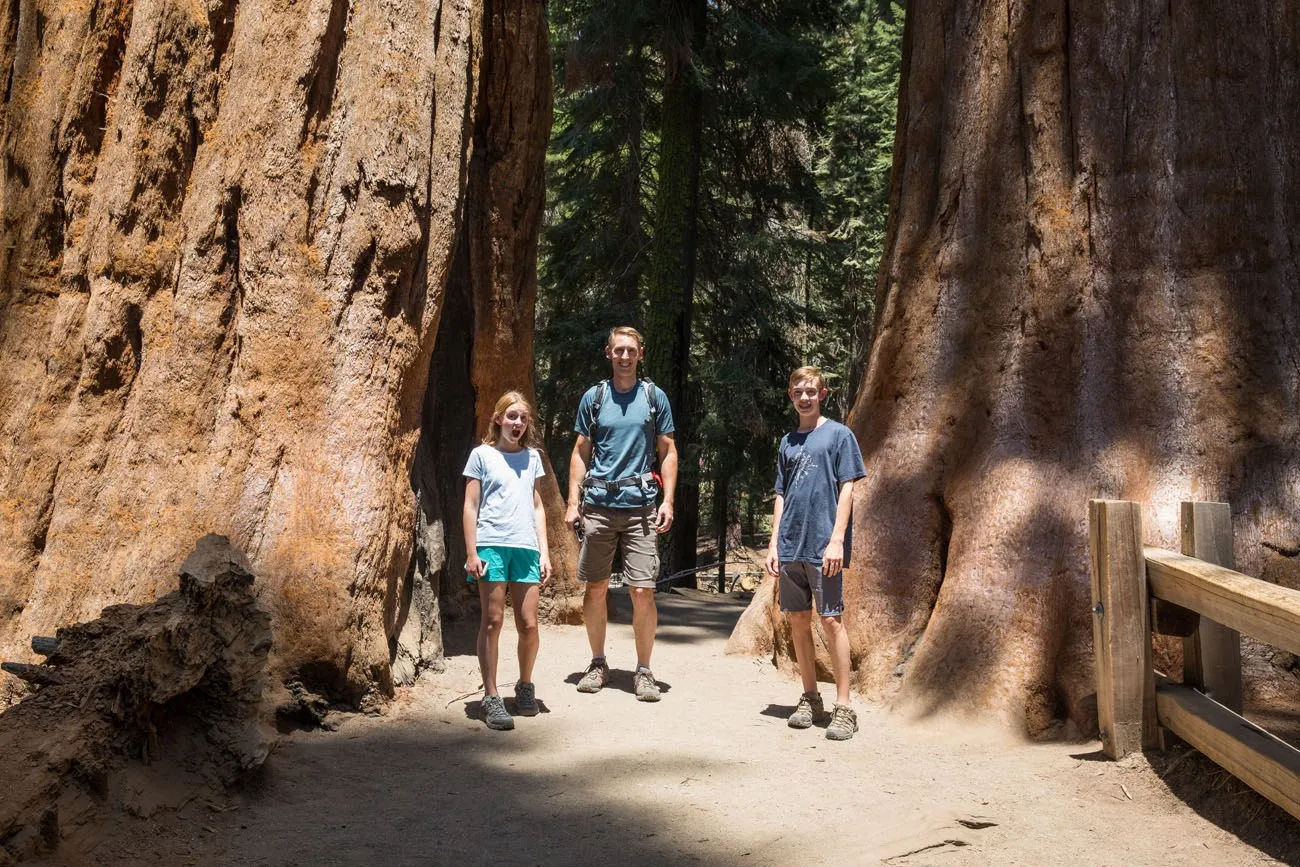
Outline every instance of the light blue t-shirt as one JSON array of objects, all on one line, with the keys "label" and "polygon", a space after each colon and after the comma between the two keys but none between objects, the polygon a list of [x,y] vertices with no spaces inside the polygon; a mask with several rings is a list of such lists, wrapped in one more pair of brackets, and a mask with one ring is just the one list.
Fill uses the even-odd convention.
[{"label": "light blue t-shirt", "polygon": [[[663,390],[655,386],[654,392],[657,409],[654,444],[647,435],[649,406],[642,381],[638,380],[631,390],[619,393],[611,381],[602,403],[594,437],[590,430],[591,410],[600,386],[593,386],[583,395],[578,408],[574,431],[592,439],[592,457],[588,472],[589,478],[613,481],[648,473],[652,465],[658,436],[674,432],[675,428],[668,400]],[[654,504],[659,489],[654,484],[644,489],[634,485],[611,491],[587,487],[584,500],[588,504],[610,508],[636,508]]]},{"label": "light blue t-shirt", "polygon": [[505,452],[491,445],[478,445],[471,453],[462,475],[480,480],[481,491],[477,524],[477,544],[481,546],[498,546],[539,549],[533,505],[535,480],[546,474],[540,456],[536,450],[527,448],[514,452]]},{"label": "light blue t-shirt", "polygon": [[[778,536],[778,557],[781,562],[808,562],[820,565],[834,527],[840,484],[863,477],[865,470],[860,448],[851,430],[837,422],[828,419],[809,432],[792,431],[782,439],[779,450],[775,491],[785,498]],[[852,522],[850,518],[844,543],[843,567],[850,566]]]}]

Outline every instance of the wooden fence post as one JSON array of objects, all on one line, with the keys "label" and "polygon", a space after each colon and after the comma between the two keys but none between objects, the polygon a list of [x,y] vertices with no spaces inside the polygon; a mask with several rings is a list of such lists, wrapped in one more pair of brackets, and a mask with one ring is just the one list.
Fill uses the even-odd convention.
[{"label": "wooden fence post", "polygon": [[[1243,681],[1239,633],[1201,615],[1196,632],[1183,640],[1184,666],[1183,683],[1199,690],[1240,715],[1243,708]],[[1181,554],[1235,570],[1230,507],[1226,503],[1194,502],[1183,501],[1181,505]]]},{"label": "wooden fence post", "polygon": [[1134,752],[1155,746],[1156,714],[1147,585],[1139,503],[1124,501],[1089,500],[1090,556],[1099,725],[1104,753],[1114,760]]}]

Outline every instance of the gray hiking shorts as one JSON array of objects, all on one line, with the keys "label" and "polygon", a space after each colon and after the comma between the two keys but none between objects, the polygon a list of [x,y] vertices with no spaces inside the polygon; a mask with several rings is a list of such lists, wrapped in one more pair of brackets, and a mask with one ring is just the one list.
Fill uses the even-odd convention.
[{"label": "gray hiking shorts", "polygon": [[655,588],[658,576],[659,564],[656,527],[656,508],[653,504],[638,508],[608,508],[589,505],[584,506],[582,519],[583,535],[578,564],[578,579],[584,582],[603,581],[610,577],[615,550],[621,539],[623,547],[624,584],[632,587]]},{"label": "gray hiking shorts", "polygon": [[843,570],[831,577],[823,576],[819,565],[809,562],[794,561],[781,563],[778,591],[780,609],[785,612],[802,612],[811,610],[815,599],[817,613],[824,617],[839,616],[843,614]]}]

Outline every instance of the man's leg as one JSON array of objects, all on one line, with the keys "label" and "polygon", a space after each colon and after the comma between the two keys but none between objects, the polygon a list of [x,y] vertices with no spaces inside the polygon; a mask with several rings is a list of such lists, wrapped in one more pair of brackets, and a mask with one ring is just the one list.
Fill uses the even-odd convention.
[{"label": "man's leg", "polygon": [[603,657],[607,630],[607,597],[609,585],[609,578],[599,581],[587,581],[584,586],[584,595],[583,608],[585,625],[593,657]]},{"label": "man's leg", "polygon": [[583,538],[579,554],[578,577],[584,584],[584,620],[593,657],[604,658],[607,624],[607,598],[610,573],[617,543],[617,529],[612,524],[610,511],[588,506],[583,515]]},{"label": "man's leg", "polygon": [[649,668],[657,627],[657,607],[654,589],[637,587],[630,587],[629,591],[633,605],[633,627],[638,667]]}]

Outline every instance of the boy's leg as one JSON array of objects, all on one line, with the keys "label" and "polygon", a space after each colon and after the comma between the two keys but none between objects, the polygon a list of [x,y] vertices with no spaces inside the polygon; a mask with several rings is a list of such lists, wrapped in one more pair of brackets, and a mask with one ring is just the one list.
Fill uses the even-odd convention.
[{"label": "boy's leg", "polygon": [[778,590],[778,596],[781,609],[787,614],[790,622],[795,655],[805,695],[817,692],[815,650],[811,629],[813,596],[807,573],[808,563],[781,563]]},{"label": "boy's leg", "polygon": [[481,619],[477,642],[477,654],[482,677],[485,697],[497,695],[496,682],[499,640],[503,622],[506,592],[506,581],[478,580],[481,609]]},{"label": "boy's leg", "polygon": [[821,621],[828,642],[836,688],[836,704],[849,705],[849,685],[851,670],[850,640],[847,631],[843,625],[839,615],[821,617]]}]

